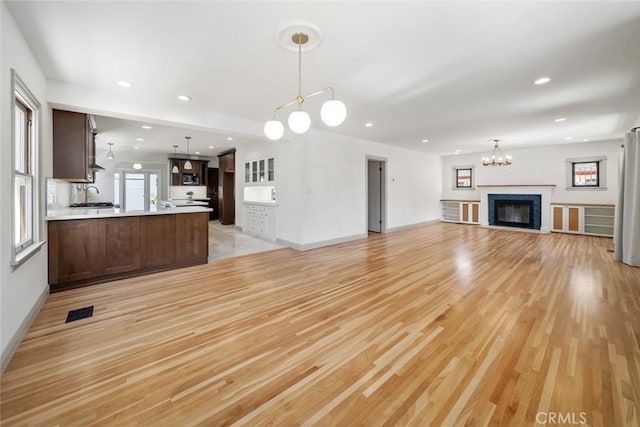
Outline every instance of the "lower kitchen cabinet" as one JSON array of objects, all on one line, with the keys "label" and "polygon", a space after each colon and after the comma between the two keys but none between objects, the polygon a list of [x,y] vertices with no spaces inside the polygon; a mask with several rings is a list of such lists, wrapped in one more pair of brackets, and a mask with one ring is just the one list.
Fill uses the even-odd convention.
[{"label": "lower kitchen cabinet", "polygon": [[100,274],[100,266],[98,252],[98,219],[93,219],[74,221],[58,221],[49,223],[48,232],[49,262],[49,283],[54,284],[81,281],[95,277]]},{"label": "lower kitchen cabinet", "polygon": [[257,203],[245,202],[245,210],[243,231],[271,241],[276,241],[276,213],[275,206],[266,205]]},{"label": "lower kitchen cabinet", "polygon": [[197,213],[192,214],[186,214],[176,215],[175,222],[176,238],[175,242],[176,252],[176,262],[180,263],[195,259],[207,259],[208,255],[208,214],[204,215]]},{"label": "lower kitchen cabinet", "polygon": [[151,268],[171,265],[176,262],[176,245],[172,244],[166,244],[167,241],[175,241],[176,237],[176,215],[152,215],[140,217],[141,233],[141,244],[140,251],[142,268]]},{"label": "lower kitchen cabinet", "polygon": [[140,217],[126,217],[124,218],[107,218],[98,220],[98,258],[101,266],[100,275],[108,275],[122,273],[140,269]]},{"label": "lower kitchen cabinet", "polygon": [[52,292],[165,270],[206,263],[208,258],[208,211],[195,213],[151,215],[48,221],[49,282]]}]

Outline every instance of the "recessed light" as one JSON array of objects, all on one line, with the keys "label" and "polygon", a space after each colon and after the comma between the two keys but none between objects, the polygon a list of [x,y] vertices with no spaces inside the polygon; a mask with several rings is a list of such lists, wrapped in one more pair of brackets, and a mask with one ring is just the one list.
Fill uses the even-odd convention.
[{"label": "recessed light", "polygon": [[573,138],[570,136],[566,137],[565,136],[565,140],[570,140]]},{"label": "recessed light", "polygon": [[455,154],[458,154],[462,151],[460,149],[456,149],[455,152]]},{"label": "recessed light", "polygon": [[130,83],[126,81],[118,81],[117,84],[122,87],[128,88],[132,87],[131,83]]},{"label": "recessed light", "polygon": [[232,141],[234,139],[232,137],[228,137],[226,138],[228,141]]},{"label": "recessed light", "polygon": [[177,98],[182,101],[190,101],[192,98],[188,96],[184,95],[179,95]]},{"label": "recessed light", "polygon": [[549,82],[551,79],[548,77],[541,77],[534,81],[534,84],[539,85],[545,84]]},{"label": "recessed light", "polygon": [[209,149],[214,149],[214,146],[209,146]]},{"label": "recessed light", "polygon": [[588,142],[590,140],[588,139],[583,139],[584,142]]},{"label": "recessed light", "polygon": [[553,121],[558,122],[562,122],[566,120],[566,118],[557,118]]},{"label": "recessed light", "polygon": [[373,124],[369,122],[370,123],[365,123],[365,125],[363,126],[368,127],[372,127],[373,125]]},{"label": "recessed light", "polygon": [[137,150],[138,148],[139,150],[139,146],[133,146],[133,148]]},{"label": "recessed light", "polygon": [[142,138],[136,138],[136,141],[144,141],[144,139]]},{"label": "recessed light", "polygon": [[195,154],[198,155],[201,153],[198,151],[196,151]]},{"label": "recessed light", "polygon": [[426,143],[430,141],[427,139],[422,139],[421,141],[422,143]]},{"label": "recessed light", "polygon": [[144,129],[152,129],[152,127],[148,125],[142,125],[141,127]]}]

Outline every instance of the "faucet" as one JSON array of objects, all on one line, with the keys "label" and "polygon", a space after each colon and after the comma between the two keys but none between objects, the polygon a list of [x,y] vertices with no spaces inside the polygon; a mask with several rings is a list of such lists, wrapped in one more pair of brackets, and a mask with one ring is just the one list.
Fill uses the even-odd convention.
[{"label": "faucet", "polygon": [[92,185],[85,187],[85,195],[84,202],[87,203],[88,201],[88,197],[89,189],[91,188],[95,189],[97,194],[99,194],[100,193],[98,188],[95,186],[90,186]]}]

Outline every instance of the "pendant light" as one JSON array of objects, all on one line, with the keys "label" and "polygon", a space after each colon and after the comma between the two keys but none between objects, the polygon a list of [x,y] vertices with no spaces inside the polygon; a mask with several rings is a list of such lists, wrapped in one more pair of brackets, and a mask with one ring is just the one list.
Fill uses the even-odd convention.
[{"label": "pendant light", "polygon": [[[175,162],[172,169],[172,173],[179,173],[179,169],[176,161],[176,164]],[[178,157],[177,156],[177,149],[178,145],[173,145],[174,149],[174,158]]]},{"label": "pendant light", "polygon": [[108,143],[109,147],[109,151],[106,157],[107,159],[111,160],[115,159],[115,157],[111,149],[114,144],[112,143]]},{"label": "pendant light", "polygon": [[302,95],[302,45],[306,44],[309,40],[308,34],[301,32],[297,32],[292,35],[291,40],[297,45],[298,55],[298,94],[294,99],[274,108],[272,120],[266,122],[264,128],[265,135],[272,140],[278,140],[284,135],[284,126],[277,118],[277,113],[284,108],[296,104],[298,108],[289,115],[288,122],[289,128],[295,133],[300,134],[305,132],[310,128],[311,122],[309,114],[302,110],[302,103],[308,98],[327,92],[329,92],[331,99],[327,101],[322,105],[320,113],[322,121],[328,126],[333,127],[342,124],[346,117],[347,113],[345,105],[342,101],[334,99],[333,88],[327,87],[307,95]]},{"label": "pendant light", "polygon": [[[192,165],[190,161],[190,160],[187,159],[183,166],[183,169],[190,170],[192,169]],[[191,137],[187,136],[188,137],[185,137],[187,141],[187,157],[191,156],[190,155],[190,141]]]}]

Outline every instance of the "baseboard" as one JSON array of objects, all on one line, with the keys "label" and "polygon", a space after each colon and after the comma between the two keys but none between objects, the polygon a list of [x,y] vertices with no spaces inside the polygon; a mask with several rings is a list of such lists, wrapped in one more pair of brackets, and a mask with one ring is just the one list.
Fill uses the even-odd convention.
[{"label": "baseboard", "polygon": [[292,248],[300,251],[304,251],[318,248],[342,243],[354,240],[362,239],[367,237],[367,234],[364,233],[337,238],[304,244],[300,244],[292,242],[287,241],[282,239],[277,239],[276,243],[288,246]]},{"label": "baseboard", "polygon": [[0,375],[4,372],[15,352],[18,346],[24,337],[29,328],[44,304],[49,294],[50,290],[48,285],[44,287],[44,288],[41,294],[9,342],[7,346],[0,356]]},{"label": "baseboard", "polygon": [[442,221],[439,219],[435,219],[433,220],[432,220],[416,223],[401,226],[395,227],[387,228],[386,232],[388,233],[412,228],[424,226],[439,223]]}]

